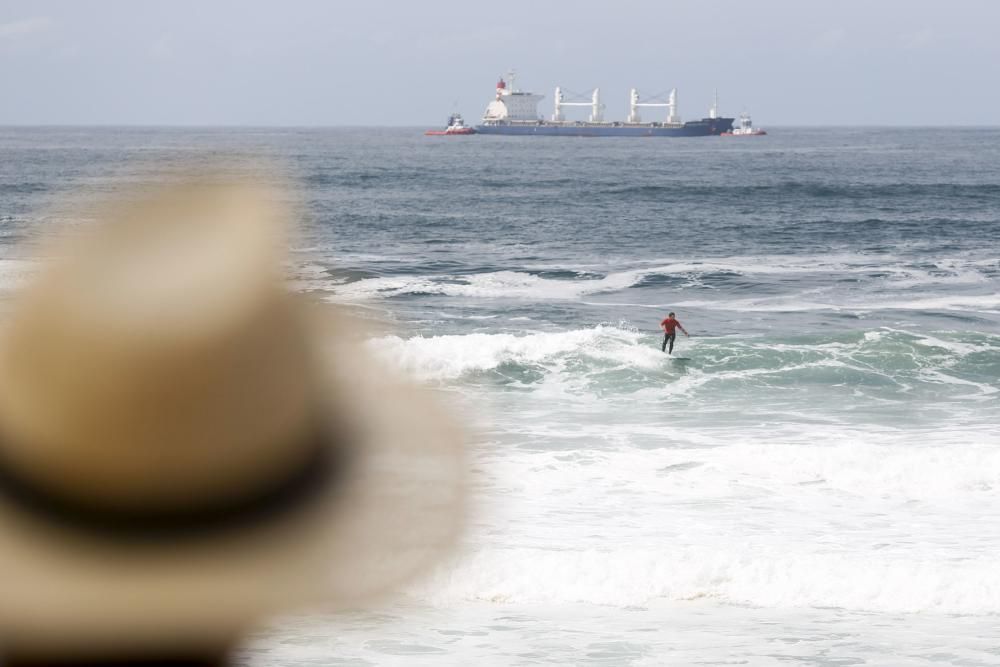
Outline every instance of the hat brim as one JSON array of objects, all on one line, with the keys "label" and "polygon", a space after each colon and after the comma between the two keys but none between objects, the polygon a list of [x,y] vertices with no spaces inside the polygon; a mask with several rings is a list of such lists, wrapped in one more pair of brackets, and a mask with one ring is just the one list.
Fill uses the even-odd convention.
[{"label": "hat brim", "polygon": [[345,322],[339,318],[330,325],[314,327],[331,420],[340,428],[347,419],[356,438],[346,468],[300,505],[266,521],[239,529],[158,543],[126,543],[48,524],[0,497],[0,570],[4,592],[0,598],[0,626],[6,643],[50,653],[64,651],[74,655],[219,645],[261,615],[298,605],[321,604],[326,608],[354,607],[394,589],[435,562],[454,545],[464,513],[464,480],[463,435],[427,391],[402,380],[370,358],[355,335],[344,335]]}]

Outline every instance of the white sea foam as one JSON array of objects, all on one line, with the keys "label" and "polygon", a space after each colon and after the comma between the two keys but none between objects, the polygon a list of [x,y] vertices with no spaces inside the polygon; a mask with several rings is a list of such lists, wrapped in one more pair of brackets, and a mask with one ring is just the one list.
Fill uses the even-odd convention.
[{"label": "white sea foam", "polygon": [[960,614],[1000,614],[1000,573],[992,557],[945,562],[919,558],[903,559],[867,554],[804,554],[775,549],[725,550],[668,544],[656,549],[622,546],[616,550],[519,548],[497,548],[469,553],[452,570],[440,572],[416,592],[430,602],[446,607],[461,599],[496,603],[541,604],[585,603],[629,607],[646,605],[658,599],[682,601],[710,598],[726,603],[775,608],[790,607],[838,607],[852,610],[890,612],[933,612]]},{"label": "white sea foam", "polygon": [[[864,421],[879,399],[863,393],[851,399],[859,412],[844,412],[848,403],[814,405],[797,393],[830,381],[829,372],[860,372],[886,384],[889,402],[913,395],[919,386],[936,409],[942,397],[973,398],[995,397],[996,382],[958,370],[966,359],[998,350],[995,336],[881,328],[836,340],[792,342],[700,338],[685,342],[699,362],[678,373],[644,334],[620,325],[567,331],[373,339],[372,349],[420,376],[459,386],[475,374],[514,365],[541,369],[543,379],[517,391],[489,394],[495,412],[483,420],[491,441],[477,450],[477,526],[468,551],[411,591],[421,600],[447,607],[464,602],[518,606],[582,604],[634,608],[660,600],[682,602],[705,598],[716,603],[776,608],[839,607],[858,612],[1000,614],[1000,574],[993,564],[1000,540],[989,521],[1000,512],[1000,437],[990,421],[943,413],[935,422],[881,424]],[[768,379],[801,376],[778,392],[780,413],[760,422],[732,415],[758,409]],[[575,390],[605,372],[609,383],[618,382],[626,370],[646,374],[618,401],[606,385],[589,392]],[[985,414],[998,414],[988,402],[960,401]],[[860,388],[845,386],[820,397],[855,396]]]},{"label": "white sea foam", "polygon": [[[594,274],[607,268],[590,265],[532,267],[536,270],[556,270],[577,272],[579,277],[556,279],[522,271],[500,271],[480,274],[404,275],[365,279],[343,284],[328,283],[323,287],[335,294],[331,299],[353,301],[424,294],[476,299],[572,300],[592,295],[622,292],[656,276],[685,279],[673,289],[700,289],[697,299],[687,294],[669,306],[750,312],[868,311],[877,310],[937,310],[1000,313],[1000,294],[965,294],[929,293],[925,290],[987,286],[992,279],[987,275],[993,264],[972,258],[942,258],[935,263],[915,265],[904,257],[845,254],[826,256],[764,256],[723,258],[700,261],[665,260],[646,262],[596,278]],[[827,282],[838,276],[849,278],[865,288],[848,286],[836,290],[829,285],[768,296],[732,298],[724,289],[714,293],[721,285],[716,281],[706,282],[707,276],[719,273],[787,281],[788,276],[815,274]],[[630,305],[649,307],[653,304],[642,303]]]},{"label": "white sea foam", "polygon": [[[560,504],[602,506],[599,494],[610,487],[651,500],[711,503],[726,498],[737,501],[761,491],[774,498],[793,497],[811,502],[875,498],[895,506],[916,501],[935,504],[942,508],[959,503],[1000,502],[1000,436],[987,428],[957,428],[948,437],[933,431],[823,425],[786,424],[749,429],[720,426],[695,429],[657,424],[661,446],[647,449],[632,446],[629,439],[637,430],[623,424],[621,445],[599,448],[598,428],[592,430],[592,449],[578,448],[570,455],[562,451],[525,451],[493,464],[501,482],[529,491],[558,491]],[[534,430],[534,425],[524,425],[521,430]]]},{"label": "white sea foam", "polygon": [[712,598],[725,603],[773,607],[821,606],[887,612],[1000,613],[1000,573],[994,565],[998,539],[988,522],[1000,507],[1000,440],[988,430],[959,432],[949,441],[921,445],[919,435],[899,430],[817,429],[793,445],[782,441],[787,433],[773,431],[771,444],[755,442],[757,433],[719,431],[714,447],[526,452],[485,453],[482,509],[488,518],[485,534],[474,537],[475,548],[441,569],[431,581],[415,589],[416,594],[441,606],[464,600],[524,604],[584,603],[625,607],[645,605],[656,599],[681,600]]},{"label": "white sea foam", "polygon": [[547,299],[572,299],[583,295],[624,289],[633,285],[642,278],[643,272],[625,271],[611,274],[599,279],[560,280],[541,277],[533,274],[513,271],[500,271],[489,273],[454,276],[410,276],[384,277],[360,280],[336,288],[336,297],[343,299],[362,299],[391,297],[417,293],[476,298],[524,298]]},{"label": "white sea foam", "polygon": [[389,336],[373,339],[369,344],[378,355],[423,379],[445,380],[458,378],[469,372],[492,370],[508,363],[527,364],[556,364],[570,355],[578,355],[591,360],[640,368],[654,368],[663,363],[663,355],[656,349],[641,343],[642,336],[636,332],[612,326],[598,326],[593,328],[561,332],[518,335],[510,334],[475,334],[404,338]]},{"label": "white sea foam", "polygon": [[866,340],[879,340],[890,334],[900,334],[908,336],[914,336],[920,344],[946,351],[960,357],[971,354],[996,350],[997,346],[984,343],[973,343],[952,339],[948,339],[941,335],[936,335],[925,332],[912,332],[886,327],[879,330],[866,332],[864,335]]},{"label": "white sea foam", "polygon": [[943,295],[914,298],[891,294],[877,295],[865,295],[858,299],[841,296],[827,300],[817,300],[801,293],[766,298],[728,299],[688,299],[678,301],[670,305],[679,308],[706,308],[739,312],[781,312],[838,311],[863,312],[882,310],[951,311],[965,311],[987,313],[1000,313],[1000,293],[981,295]]},{"label": "white sea foam", "polygon": [[[911,275],[915,270],[906,266],[906,259],[898,255],[871,255],[859,253],[810,254],[785,255],[750,255],[708,258],[695,260],[665,257],[643,261],[636,269],[644,275],[675,275],[721,273],[729,273],[743,275],[766,275],[832,273],[868,273],[876,270],[890,274]],[[581,264],[571,267],[555,264],[547,264],[531,267],[550,270],[581,268],[593,271],[600,270],[603,264]],[[948,259],[940,265],[943,271],[947,267],[980,266],[971,261]]]}]

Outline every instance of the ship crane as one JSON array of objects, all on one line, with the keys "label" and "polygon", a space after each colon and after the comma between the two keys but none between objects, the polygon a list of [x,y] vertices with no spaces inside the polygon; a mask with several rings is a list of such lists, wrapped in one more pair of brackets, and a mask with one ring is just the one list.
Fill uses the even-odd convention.
[{"label": "ship crane", "polygon": [[565,101],[563,92],[560,87],[556,87],[554,97],[554,112],[551,118],[552,121],[557,122],[565,121],[565,117],[563,113],[563,107],[591,107],[591,113],[588,121],[594,123],[603,122],[603,112],[604,106],[600,100],[600,92],[599,88],[595,88],[592,92],[591,101],[579,101],[569,102]]},{"label": "ship crane", "polygon": [[668,108],[668,115],[666,121],[669,124],[677,124],[682,122],[677,112],[677,88],[671,89],[667,102],[640,102],[639,94],[637,89],[632,88],[630,92],[630,111],[627,122],[633,124],[642,123],[639,108],[647,107],[658,108]]}]

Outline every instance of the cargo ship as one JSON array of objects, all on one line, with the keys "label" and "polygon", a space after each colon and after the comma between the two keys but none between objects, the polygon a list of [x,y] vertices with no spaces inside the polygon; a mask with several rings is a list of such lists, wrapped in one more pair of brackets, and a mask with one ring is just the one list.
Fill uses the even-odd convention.
[{"label": "cargo ship", "polygon": [[[595,87],[588,101],[567,101],[560,87],[555,90],[553,115],[547,120],[539,116],[537,106],[544,97],[538,94],[516,90],[512,73],[497,82],[495,99],[489,103],[480,125],[476,126],[476,133],[490,135],[574,136],[595,137],[613,136],[656,137],[685,137],[718,136],[733,130],[734,118],[719,117],[717,98],[706,117],[699,120],[683,122],[677,112],[677,89],[671,90],[666,101],[642,101],[636,88],[630,91],[630,112],[626,121],[605,121],[603,115],[604,106],[601,102],[600,90]],[[589,107],[591,111],[588,121],[566,120],[563,112],[565,107]],[[663,121],[643,122],[639,111],[644,108],[664,108],[668,113]]]}]

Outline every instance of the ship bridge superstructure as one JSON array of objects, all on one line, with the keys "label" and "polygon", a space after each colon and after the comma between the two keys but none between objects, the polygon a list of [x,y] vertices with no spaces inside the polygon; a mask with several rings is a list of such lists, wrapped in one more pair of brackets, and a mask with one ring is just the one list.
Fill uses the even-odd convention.
[{"label": "ship bridge superstructure", "polygon": [[506,80],[502,78],[497,82],[495,99],[489,103],[483,118],[484,122],[497,121],[536,121],[540,119],[537,109],[538,104],[545,96],[518,90],[514,87],[515,76],[513,72],[509,72]]}]

